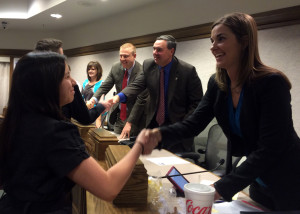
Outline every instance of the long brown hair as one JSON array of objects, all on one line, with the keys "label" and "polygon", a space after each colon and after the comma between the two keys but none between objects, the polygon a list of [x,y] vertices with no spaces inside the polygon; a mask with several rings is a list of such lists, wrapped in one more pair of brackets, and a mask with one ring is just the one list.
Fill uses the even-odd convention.
[{"label": "long brown hair", "polygon": [[0,129],[0,185],[4,178],[6,163],[7,160],[10,155],[12,143],[13,139],[16,135],[17,130],[23,125],[18,122],[22,116],[29,112],[40,114],[59,120],[64,119],[59,104],[59,89],[65,73],[65,61],[66,57],[54,52],[30,52],[21,58],[17,63],[13,73],[11,86],[7,110],[4,120]]},{"label": "long brown hair", "polygon": [[[243,52],[241,64],[241,72],[239,72],[238,77],[237,86],[243,86],[247,82],[266,75],[273,73],[277,73],[281,74],[288,84],[291,90],[291,84],[289,80],[285,74],[278,70],[270,67],[263,64],[260,58],[258,48],[258,43],[257,26],[255,21],[253,17],[247,14],[241,13],[232,13],[224,16],[219,19],[212,24],[211,31],[216,25],[222,24],[229,28],[233,33],[236,37],[237,41],[241,43],[242,41],[246,43],[245,51]],[[215,78],[217,83],[221,90],[227,91],[227,78],[228,78],[226,70],[221,68],[217,68]]]}]

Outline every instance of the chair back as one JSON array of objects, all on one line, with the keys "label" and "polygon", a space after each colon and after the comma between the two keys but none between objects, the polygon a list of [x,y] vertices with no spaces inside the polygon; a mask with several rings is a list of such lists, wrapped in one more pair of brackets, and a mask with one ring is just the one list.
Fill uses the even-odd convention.
[{"label": "chair back", "polygon": [[225,163],[221,166],[220,165],[219,170],[224,170],[225,172],[226,167],[227,147],[227,139],[223,132],[221,128],[218,124],[214,124],[209,130],[208,135],[206,148],[205,157],[205,166],[206,166],[208,170],[215,168],[221,159],[225,159]]},{"label": "chair back", "polygon": [[[115,112],[116,111],[111,108],[107,113],[106,116],[107,126],[107,130],[112,131],[114,130],[114,124],[116,120],[116,119],[112,119],[112,117],[115,117],[116,118],[117,116]],[[104,125],[104,120],[103,123]]]}]

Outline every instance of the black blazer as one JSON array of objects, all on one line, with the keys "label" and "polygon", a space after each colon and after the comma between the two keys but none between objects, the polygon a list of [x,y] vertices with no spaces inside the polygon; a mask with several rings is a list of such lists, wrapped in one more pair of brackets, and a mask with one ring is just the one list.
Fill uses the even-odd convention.
[{"label": "black blazer", "polygon": [[229,125],[229,116],[227,102],[227,93],[220,90],[216,83],[213,75],[209,81],[207,91],[194,113],[184,121],[170,126],[161,128],[162,137],[174,140],[198,135],[209,123],[215,116],[218,123],[222,128],[226,136],[229,140],[229,153],[235,156],[247,156],[247,160],[242,163],[236,170],[215,183],[216,190],[228,201],[234,194],[249,185],[259,177],[266,183],[271,194],[279,204],[286,205],[299,204],[300,198],[300,141],[295,131],[293,126],[291,104],[291,95],[287,84],[281,75],[277,74],[272,74],[253,81],[244,86],[244,96],[240,116],[240,125],[243,138],[238,137],[230,132]]},{"label": "black blazer", "polygon": [[[172,124],[176,122],[181,121],[193,112],[203,96],[202,85],[197,73],[195,67],[175,57],[174,56],[169,78],[168,99],[167,103],[169,122]],[[133,82],[122,91],[130,101],[132,99],[143,90],[148,89],[150,97],[150,100],[146,110],[146,127],[148,127],[155,116],[159,105],[159,84],[160,74],[158,66],[153,59],[146,59],[143,64],[143,72],[137,76],[136,80]],[[182,145],[186,151],[191,151],[193,144],[193,138],[188,140],[182,141]],[[169,150],[172,148],[167,147],[163,147]]]},{"label": "black blazer", "polygon": [[[190,114],[194,111],[201,99],[203,95],[202,86],[201,82],[196,72],[195,67],[185,62],[174,57],[172,67],[170,71],[168,94],[168,109],[169,119],[171,123],[183,120],[186,116]],[[158,108],[159,96],[159,83],[160,73],[157,65],[152,58],[144,61],[143,66],[143,72],[138,76],[134,82],[133,82],[122,91],[126,96],[129,100],[134,98],[138,94],[142,91],[147,88],[149,92],[150,96],[150,100],[149,107],[147,110],[147,115],[146,124],[148,127]]]}]

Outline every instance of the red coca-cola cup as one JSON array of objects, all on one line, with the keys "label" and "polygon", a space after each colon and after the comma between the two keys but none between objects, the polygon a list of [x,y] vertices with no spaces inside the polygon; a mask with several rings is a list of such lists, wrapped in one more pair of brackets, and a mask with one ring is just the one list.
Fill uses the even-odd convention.
[{"label": "red coca-cola cup", "polygon": [[184,190],[186,202],[186,214],[211,214],[212,208],[213,202],[214,204],[214,199],[215,189],[212,187],[207,185],[196,183],[189,183],[184,185]]}]

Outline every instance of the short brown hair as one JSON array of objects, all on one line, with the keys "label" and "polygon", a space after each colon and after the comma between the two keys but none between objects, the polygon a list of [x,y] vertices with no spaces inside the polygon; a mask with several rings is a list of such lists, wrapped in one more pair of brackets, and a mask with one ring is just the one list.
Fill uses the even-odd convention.
[{"label": "short brown hair", "polygon": [[127,48],[131,48],[132,50],[132,54],[136,54],[136,47],[131,43],[126,43],[120,46],[120,50],[123,49]]},{"label": "short brown hair", "polygon": [[48,51],[57,52],[58,54],[60,47],[61,49],[63,44],[62,41],[57,39],[51,38],[46,38],[38,41],[35,46],[35,50],[38,51]]}]

